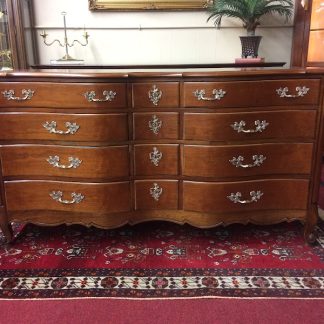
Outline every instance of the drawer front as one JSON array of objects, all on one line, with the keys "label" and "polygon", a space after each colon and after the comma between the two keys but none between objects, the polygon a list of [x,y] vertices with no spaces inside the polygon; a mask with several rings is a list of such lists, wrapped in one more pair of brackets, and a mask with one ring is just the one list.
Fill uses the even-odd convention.
[{"label": "drawer front", "polygon": [[261,112],[227,113],[184,113],[184,139],[189,140],[204,140],[213,141],[242,140],[273,139],[278,138],[282,139],[295,138],[306,138],[310,139],[314,138],[316,121],[316,111],[310,110],[293,110],[289,111]]},{"label": "drawer front", "polygon": [[143,210],[162,209],[171,210],[178,209],[178,181],[172,180],[143,180],[139,181],[135,181],[135,204],[136,202],[135,210]]},{"label": "drawer front", "polygon": [[133,113],[133,126],[134,130],[133,135],[135,140],[150,139],[179,139],[179,113],[167,113],[165,112],[161,113],[157,113],[153,112],[151,113]]},{"label": "drawer front", "polygon": [[0,105],[4,107],[40,107],[63,108],[95,108],[99,107],[106,108],[126,108],[126,84],[120,83],[49,83],[31,82],[27,83],[11,82],[9,83],[0,83]]},{"label": "drawer front", "polygon": [[[308,193],[309,181],[301,179],[291,180],[267,180],[236,182],[208,182],[210,183],[184,181],[183,188],[183,198],[184,210],[202,212],[234,212],[260,210],[303,210],[307,209]],[[234,202],[235,195],[241,195],[241,197],[236,197],[245,203]],[[259,198],[254,194],[260,191],[262,195]],[[227,198],[232,196],[231,200]]]},{"label": "drawer front", "polygon": [[130,201],[130,187],[129,182],[107,183],[87,183],[48,181],[9,181],[5,183],[7,207],[8,211],[48,210],[74,212],[82,212],[87,213],[92,212],[102,214],[113,212],[121,212],[131,210]]},{"label": "drawer front", "polygon": [[[225,82],[184,82],[184,106],[187,107],[236,107],[259,106],[314,105],[318,104],[319,98],[320,80],[316,79],[309,80],[286,80],[264,81],[247,81]],[[300,91],[295,89],[300,87]]]},{"label": "drawer front", "polygon": [[179,106],[179,82],[157,82],[155,83],[138,83],[132,84],[133,106],[135,108],[157,108],[161,107],[168,108],[174,108]]},{"label": "drawer front", "polygon": [[129,154],[128,146],[94,147],[78,147],[45,145],[14,145],[12,146],[5,146],[1,147],[2,166],[2,172],[3,176],[14,176],[18,177],[29,176],[53,176],[64,177],[101,179],[119,177],[129,177]]},{"label": "drawer front", "polygon": [[42,140],[65,141],[124,141],[128,140],[128,129],[127,114],[105,114],[101,115],[87,114],[63,114],[25,113],[0,113],[0,140]]},{"label": "drawer front", "polygon": [[313,151],[313,144],[307,143],[287,143],[283,144],[262,144],[242,145],[220,146],[210,146],[184,145],[183,154],[183,175],[197,177],[234,177],[279,174],[309,174],[311,170]]},{"label": "drawer front", "polygon": [[150,145],[135,145],[134,147],[135,175],[177,175],[179,169],[178,165],[179,155],[179,145],[164,144]]}]

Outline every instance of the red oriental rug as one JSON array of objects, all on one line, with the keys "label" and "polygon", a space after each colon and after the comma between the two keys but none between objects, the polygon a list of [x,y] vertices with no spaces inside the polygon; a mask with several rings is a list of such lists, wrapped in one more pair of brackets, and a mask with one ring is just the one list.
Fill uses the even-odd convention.
[{"label": "red oriental rug", "polygon": [[270,226],[240,225],[202,229],[161,222],[151,222],[110,230],[106,230],[77,226],[39,227],[30,224],[24,227],[17,225],[14,231],[21,232],[13,245],[0,245],[0,298],[12,299],[29,298],[101,297],[154,298],[197,297],[253,297],[324,298],[324,226],[318,227],[319,239],[315,246],[308,246],[303,239],[303,227],[299,222],[285,223]]}]

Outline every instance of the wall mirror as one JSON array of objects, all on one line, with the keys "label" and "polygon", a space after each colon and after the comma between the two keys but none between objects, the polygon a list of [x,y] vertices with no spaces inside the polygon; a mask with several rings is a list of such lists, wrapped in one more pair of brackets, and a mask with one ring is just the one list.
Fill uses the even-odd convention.
[{"label": "wall mirror", "polygon": [[179,10],[201,9],[207,6],[209,0],[89,0],[89,9],[92,10],[126,10],[124,11],[133,10]]},{"label": "wall mirror", "polygon": [[6,3],[4,0],[0,0],[0,70],[2,70],[8,68],[12,68],[12,52],[9,39],[8,17],[8,12],[7,8]]}]

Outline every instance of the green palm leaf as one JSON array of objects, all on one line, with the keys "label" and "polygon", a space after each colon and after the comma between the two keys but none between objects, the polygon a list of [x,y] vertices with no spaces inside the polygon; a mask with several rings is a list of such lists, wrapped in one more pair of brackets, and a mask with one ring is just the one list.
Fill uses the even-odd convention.
[{"label": "green palm leaf", "polygon": [[256,27],[260,24],[259,19],[263,16],[277,14],[286,18],[286,20],[292,17],[294,0],[214,0],[207,9],[209,13],[208,21],[212,19],[217,27],[220,27],[222,22],[222,18],[225,17],[237,18],[243,22],[243,27],[246,28],[248,33],[254,34]]}]

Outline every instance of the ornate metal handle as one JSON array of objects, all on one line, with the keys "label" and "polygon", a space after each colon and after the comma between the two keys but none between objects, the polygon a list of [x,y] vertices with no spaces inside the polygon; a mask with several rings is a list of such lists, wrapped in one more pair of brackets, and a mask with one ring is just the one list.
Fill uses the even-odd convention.
[{"label": "ornate metal handle", "polygon": [[66,121],[65,125],[68,130],[66,131],[58,130],[56,129],[57,125],[58,124],[54,121],[49,122],[47,121],[46,121],[43,125],[43,127],[49,131],[49,133],[60,134],[67,135],[65,134],[70,134],[72,135],[76,133],[80,127],[80,126],[75,123],[67,122]]},{"label": "ornate metal handle", "polygon": [[63,165],[59,163],[60,159],[60,157],[58,156],[50,156],[45,160],[54,167],[65,169],[75,168],[79,167],[82,162],[82,160],[81,160],[76,157],[68,157],[69,165]]},{"label": "ornate metal handle", "polygon": [[234,203],[246,204],[250,204],[251,203],[256,202],[262,198],[260,197],[264,194],[262,192],[258,190],[259,191],[251,191],[250,194],[251,199],[249,200],[241,200],[242,194],[241,192],[231,193],[230,196],[227,196],[228,199]]},{"label": "ornate metal handle", "polygon": [[85,93],[84,94],[85,98],[90,102],[102,102],[111,101],[115,98],[116,94],[116,92],[112,91],[104,90],[103,93],[104,98],[102,99],[96,98],[95,99],[96,95],[95,91],[89,91]]},{"label": "ornate metal handle", "polygon": [[196,89],[193,93],[197,100],[210,101],[221,100],[225,95],[226,93],[227,92],[221,89],[213,89],[212,92],[213,96],[211,97],[205,97],[205,91],[204,89],[200,90]]},{"label": "ornate metal handle", "polygon": [[297,94],[287,94],[289,91],[288,87],[287,87],[276,89],[277,94],[282,98],[284,97],[289,98],[293,98],[302,97],[306,95],[310,89],[305,86],[297,86],[296,89]]},{"label": "ornate metal handle", "polygon": [[235,123],[230,125],[233,129],[239,133],[241,132],[246,133],[252,133],[263,132],[269,124],[269,123],[264,120],[263,121],[257,120],[253,123],[257,126],[256,127],[255,129],[251,129],[245,130],[244,127],[246,126],[246,122],[242,120],[243,121],[237,122],[233,122]]},{"label": "ornate metal handle", "polygon": [[150,194],[153,198],[154,200],[158,201],[160,197],[162,194],[163,190],[157,183],[153,183],[153,187],[150,188]]},{"label": "ornate metal handle", "polygon": [[149,154],[149,158],[152,163],[156,166],[158,166],[160,161],[161,160],[163,155],[161,151],[160,153],[156,147],[153,147],[153,151]]},{"label": "ornate metal handle", "polygon": [[61,191],[53,191],[49,194],[52,199],[60,203],[65,204],[77,204],[81,202],[85,197],[80,193],[72,192],[71,194],[72,200],[66,200],[62,198],[63,196],[63,192]]},{"label": "ornate metal handle", "polygon": [[27,89],[24,89],[20,92],[22,92],[22,97],[14,97],[15,91],[11,89],[10,90],[6,90],[2,92],[3,96],[8,100],[12,100],[19,101],[29,100],[32,98],[35,91],[30,89],[26,90]]},{"label": "ornate metal handle", "polygon": [[151,131],[156,135],[158,134],[161,128],[163,123],[161,119],[160,121],[159,118],[155,115],[153,115],[151,120],[150,120],[148,124]]},{"label": "ornate metal handle", "polygon": [[149,99],[153,104],[153,105],[157,106],[159,102],[162,97],[163,92],[159,89],[158,89],[156,85],[153,85],[152,89],[148,92],[148,95]]},{"label": "ornate metal handle", "polygon": [[253,155],[252,158],[254,162],[251,164],[242,164],[243,160],[244,162],[244,157],[241,156],[235,157],[228,161],[236,167],[247,168],[257,167],[261,165],[266,159],[266,157],[262,155]]}]

